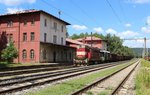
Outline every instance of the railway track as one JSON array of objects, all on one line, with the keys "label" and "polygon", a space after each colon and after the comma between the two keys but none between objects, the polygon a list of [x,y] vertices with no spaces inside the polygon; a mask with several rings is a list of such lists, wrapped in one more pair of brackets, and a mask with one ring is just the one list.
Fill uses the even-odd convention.
[{"label": "railway track", "polygon": [[103,64],[91,66],[83,67],[74,68],[66,70],[63,70],[50,72],[43,74],[35,74],[30,76],[20,77],[19,79],[19,77],[15,79],[16,78],[9,79],[5,79],[0,81],[0,94],[4,94],[18,91],[20,90],[29,88],[34,86],[41,85],[47,83],[54,82],[60,80],[61,80],[72,77],[79,75],[85,74],[91,72],[99,70],[110,67],[115,66],[119,64],[123,63],[122,61],[121,63],[117,63]]},{"label": "railway track", "polygon": [[43,66],[45,67],[32,68],[26,69],[28,68],[24,69],[20,70],[21,69],[17,70],[10,70],[4,71],[0,71],[0,77],[12,76],[16,75],[20,75],[30,73],[34,73],[48,71],[56,70],[68,68],[73,68],[76,66],[63,66],[57,67],[59,66],[55,67],[48,67],[50,66],[47,67]]},{"label": "railway track", "polygon": [[[33,73],[35,73],[40,72],[38,73],[46,71],[58,70],[71,68],[75,68],[78,66],[71,66],[73,65],[69,66],[53,66],[53,64],[51,68],[51,65],[44,65],[40,66],[32,66],[34,67],[30,66],[29,67],[28,69],[27,66],[23,66],[23,69],[20,69],[20,66],[19,69],[13,68],[12,69],[10,68],[7,70],[3,70],[5,71],[0,70],[0,81],[2,77],[7,77],[7,76],[11,77],[9,76],[19,75]],[[122,62],[124,62],[123,60]]]},{"label": "railway track", "polygon": [[[85,87],[83,87],[83,88],[76,91],[71,94],[72,95],[87,95],[85,94],[93,88],[94,91],[94,87],[100,88],[101,89],[105,89],[103,87],[99,86],[98,85],[103,82],[107,80],[110,80],[108,79],[120,72],[133,65],[135,65],[133,64],[129,65],[128,66],[121,69],[115,72],[110,75],[104,77],[90,84]],[[122,81],[120,81],[120,82],[115,88],[111,88],[111,92],[109,94],[107,93],[109,95],[116,95],[116,94],[120,89],[123,84],[128,80],[128,78],[132,73],[135,69],[139,63],[139,62],[138,60],[135,64],[136,64],[132,69]],[[96,94],[90,94],[93,95],[98,95]],[[112,84],[110,83],[106,85]],[[103,85],[105,85],[104,83]],[[97,90],[99,90],[98,88]]]},{"label": "railway track", "polygon": [[119,84],[112,92],[110,95],[120,95],[118,93],[123,86],[126,82],[126,80],[127,82],[129,78],[134,71],[138,65],[138,63],[129,73]]}]

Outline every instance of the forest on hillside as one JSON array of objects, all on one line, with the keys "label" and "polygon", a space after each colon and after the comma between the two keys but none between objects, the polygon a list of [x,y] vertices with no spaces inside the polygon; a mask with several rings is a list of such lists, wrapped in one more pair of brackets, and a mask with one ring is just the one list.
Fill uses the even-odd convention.
[{"label": "forest on hillside", "polygon": [[[136,57],[142,57],[143,52],[143,48],[131,48],[133,51]],[[150,56],[150,52],[149,51],[148,56]],[[150,48],[147,50],[150,51]]]}]

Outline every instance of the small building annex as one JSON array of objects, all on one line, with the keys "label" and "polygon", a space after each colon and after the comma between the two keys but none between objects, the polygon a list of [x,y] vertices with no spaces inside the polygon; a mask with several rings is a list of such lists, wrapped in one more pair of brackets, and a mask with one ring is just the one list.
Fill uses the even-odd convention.
[{"label": "small building annex", "polygon": [[106,40],[104,40],[100,38],[92,36],[93,37],[90,36],[86,36],[88,37],[77,39],[76,40],[78,41],[92,46],[93,47],[98,48],[103,50],[107,50],[107,44]]}]

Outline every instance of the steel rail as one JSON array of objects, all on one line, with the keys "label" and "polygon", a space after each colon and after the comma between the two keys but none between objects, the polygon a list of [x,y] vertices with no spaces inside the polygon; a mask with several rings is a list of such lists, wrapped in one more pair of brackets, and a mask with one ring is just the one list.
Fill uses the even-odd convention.
[{"label": "steel rail", "polygon": [[[72,70],[67,70],[62,72],[62,71],[52,73],[50,72],[51,73],[41,74],[33,75],[27,76],[30,78],[24,79],[23,80],[21,76],[21,80],[17,79],[19,80],[5,83],[0,83],[0,87],[6,86],[9,85],[17,84],[25,82],[30,81],[41,79],[46,78],[53,77],[65,74],[72,73],[73,73],[86,70],[96,68],[95,67],[91,68],[86,68],[82,69],[84,68]],[[110,64],[108,65],[107,65],[101,66],[103,67],[111,65],[109,66],[111,66],[118,65],[116,64],[112,64],[114,65]],[[102,67],[98,67],[97,67],[98,69]],[[26,78],[25,76],[24,78]]]},{"label": "steel rail", "polygon": [[[131,64],[127,66],[109,75],[99,79],[92,83],[84,87],[83,88],[76,91],[70,94],[71,95],[79,95],[84,92],[97,85],[107,79],[111,77],[121,71],[134,64]],[[139,62],[137,61],[138,62],[133,62],[135,63]]]},{"label": "steel rail", "polygon": [[0,77],[12,76],[16,75],[20,75],[26,73],[32,73],[45,71],[49,71],[61,69],[69,68],[73,68],[76,66],[65,66],[63,67],[46,67],[40,68],[28,69],[22,70],[8,71],[0,72]]},{"label": "steel rail", "polygon": [[[13,76],[16,75],[20,75],[26,73],[24,74],[29,73],[33,73],[37,72],[48,71],[60,69],[74,68],[80,68],[82,67],[72,66],[59,66],[53,67],[49,67],[49,64],[48,67],[45,67],[45,64],[44,67],[36,68],[34,68],[30,69],[32,68],[26,69],[22,68],[22,70],[18,69],[20,70],[16,70],[12,71],[14,70],[9,71],[11,70],[7,71],[2,71],[4,72],[0,71],[0,77],[12,76],[13,74]],[[111,64],[109,63],[103,63],[100,65],[105,64]],[[125,61],[118,61],[121,62],[127,62]],[[113,63],[117,63],[115,62],[110,62]],[[94,66],[94,65],[93,64],[93,66]],[[27,66],[26,65],[26,67],[27,67]],[[30,66],[29,65],[29,67],[30,67]]]},{"label": "steel rail", "polygon": [[110,95],[116,95],[117,92],[118,94],[118,92],[123,85],[124,85],[131,75],[136,68],[140,62],[137,64],[136,65],[129,73],[119,84],[112,92]]},{"label": "steel rail", "polygon": [[107,66],[101,67],[94,69],[86,71],[82,72],[84,71],[78,73],[67,75],[63,75],[65,76],[58,77],[51,79],[45,80],[40,82],[36,82],[34,83],[21,86],[20,85],[13,88],[2,90],[1,89],[0,94],[4,94],[12,92],[14,92],[24,89],[29,88],[35,86],[41,85],[47,83],[53,82],[61,80],[68,78],[69,78],[80,75],[95,71],[106,68],[118,65],[119,64],[114,64],[111,66]]},{"label": "steel rail", "polygon": [[[14,78],[6,78],[0,79],[0,82],[4,81],[13,80],[17,79],[30,77],[43,75],[46,74],[51,74],[60,72],[60,73],[64,71],[65,71],[69,70],[67,71],[74,70],[84,69],[87,68],[87,69],[90,68],[100,66],[108,65],[109,64],[113,64],[124,63],[127,61],[123,61],[119,62],[118,63],[116,62],[104,64],[95,65],[84,67],[80,67],[70,68],[62,69],[55,71],[51,71],[47,70],[49,71],[42,74],[38,74],[36,73],[29,75],[25,75],[21,76],[23,75],[19,76],[15,76]],[[14,75],[16,74],[12,73],[10,74]],[[21,71],[20,73],[22,74]],[[29,74],[28,72],[27,74]],[[26,74],[26,73],[25,72],[25,74]],[[19,73],[19,75],[20,75],[20,74]]]}]

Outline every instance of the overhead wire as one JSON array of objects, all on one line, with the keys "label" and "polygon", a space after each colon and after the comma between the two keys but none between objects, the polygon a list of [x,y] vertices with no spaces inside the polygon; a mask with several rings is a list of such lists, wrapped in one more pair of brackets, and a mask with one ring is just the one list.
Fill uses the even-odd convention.
[{"label": "overhead wire", "polygon": [[93,22],[97,24],[99,23],[94,19],[82,8],[80,7],[82,6],[80,6],[75,2],[72,0],[68,0],[75,6],[86,16]]},{"label": "overhead wire", "polygon": [[118,0],[118,3],[120,8],[123,15],[121,16],[123,16],[125,21],[127,22],[127,18],[126,20],[127,16],[126,15],[123,7],[120,0]]},{"label": "overhead wire", "polygon": [[106,0],[107,3],[111,9],[113,13],[121,24],[122,24],[122,20],[121,20],[116,12],[109,1],[110,0]]},{"label": "overhead wire", "polygon": [[72,16],[66,12],[65,12],[62,10],[58,8],[49,2],[48,2],[44,0],[41,1],[47,5],[47,6],[51,7],[59,12],[61,11],[63,14],[69,17],[73,20],[80,23],[81,24],[88,27],[91,27],[85,24],[85,23]]}]

